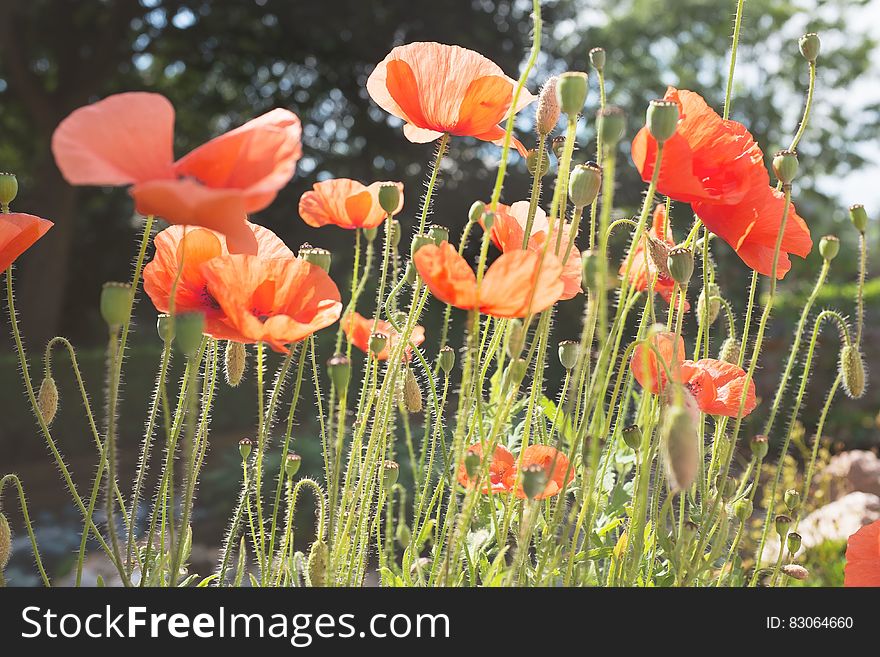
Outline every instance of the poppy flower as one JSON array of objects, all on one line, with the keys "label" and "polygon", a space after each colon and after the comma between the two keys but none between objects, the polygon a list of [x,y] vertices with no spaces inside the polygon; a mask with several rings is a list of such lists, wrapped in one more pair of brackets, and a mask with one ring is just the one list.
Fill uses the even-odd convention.
[{"label": "poppy flower", "polygon": [[[547,475],[547,482],[543,491],[537,495],[535,499],[543,499],[557,495],[565,485],[574,479],[574,473],[569,466],[569,460],[566,455],[552,447],[543,445],[531,445],[525,449],[521,455],[516,468],[508,470],[505,476],[505,485],[508,490],[512,490],[517,479],[517,471],[533,465],[537,465],[543,468]],[[522,475],[520,473],[515,493],[518,498],[526,498],[522,484]]]},{"label": "poppy flower", "polygon": [[201,270],[206,282],[207,293],[216,300],[228,321],[247,341],[268,343],[276,351],[287,353],[287,345],[300,341],[320,329],[329,326],[338,320],[341,312],[340,294],[334,282],[322,268],[295,257],[266,259],[257,256],[242,254],[232,254],[213,258],[202,265]]},{"label": "poppy flower", "polygon": [[[648,291],[652,278],[656,275],[653,288],[668,303],[670,303],[675,284],[674,280],[665,272],[657,269],[646,248],[647,239],[653,238],[661,244],[670,247],[675,246],[675,242],[672,238],[666,218],[665,205],[657,205],[653,215],[653,224],[648,236],[640,241],[632,252],[629,268],[629,279],[632,285],[639,291]],[[619,270],[620,277],[626,275],[627,263],[625,259]],[[689,310],[690,304],[685,300],[685,311]]]},{"label": "poppy flower", "polygon": [[[171,291],[176,279],[175,312],[199,312],[205,315],[205,333],[215,338],[244,342],[248,342],[228,321],[218,302],[207,292],[207,280],[202,272],[201,265],[216,257],[229,254],[224,235],[207,229],[182,226],[171,226],[155,235],[154,242],[156,249],[154,257],[144,268],[144,289],[158,311],[165,313],[169,312]],[[257,242],[257,255],[262,258],[290,258],[294,255],[272,231],[261,226],[247,222]],[[182,266],[180,276],[177,280],[178,269]]]},{"label": "poppy flower", "polygon": [[844,587],[880,587],[880,519],[868,525],[864,526],[848,538],[847,544],[844,583]]},{"label": "poppy flower", "polygon": [[[489,481],[482,484],[482,493],[501,493],[509,490],[505,481],[514,468],[515,461],[513,456],[509,450],[499,444],[495,448],[489,464]],[[473,483],[468,476],[465,464],[461,462],[457,478],[459,483],[466,488],[472,487]],[[479,442],[469,446],[468,451],[472,451],[482,458],[482,447]]]},{"label": "poppy flower", "polygon": [[[316,183],[313,188],[302,195],[299,202],[299,214],[305,223],[316,228],[330,224],[346,229],[375,228],[382,224],[386,217],[386,213],[379,204],[378,195],[380,186],[390,183],[377,182],[367,186],[351,179],[339,178]],[[401,210],[403,205],[403,184],[394,182],[400,192],[400,201],[395,214]]]},{"label": "poppy flower", "polygon": [[[432,42],[417,42],[394,48],[376,67],[367,80],[367,90],[373,100],[386,111],[404,121],[404,134],[411,142],[424,143],[434,141],[445,133],[457,136],[469,136],[500,145],[506,131],[499,125],[512,112],[517,113],[538,98],[525,89],[521,91],[516,107],[511,107],[517,82],[506,76],[500,67],[478,53],[464,48]],[[518,140],[513,141],[523,155],[526,151]]]},{"label": "poppy flower", "polygon": [[[389,356],[399,338],[399,334],[394,329],[390,322],[366,318],[353,310],[342,319],[343,330],[348,340],[365,353],[369,353],[369,344],[371,336],[374,332],[383,333],[387,338],[386,347],[376,356],[378,360],[386,360]],[[424,327],[416,325],[410,337],[410,345],[417,346],[423,343],[425,338],[425,332]],[[407,356],[411,357],[412,347],[408,346],[406,350]]]},{"label": "poppy flower", "polygon": [[10,267],[16,259],[34,244],[38,240],[53,226],[53,222],[33,215],[22,213],[0,213],[0,272],[4,271]]},{"label": "poppy flower", "polygon": [[174,108],[165,97],[156,93],[130,92],[110,96],[96,103],[77,109],[61,122],[53,134],[52,149],[58,166],[67,181],[75,185],[129,185],[137,213],[161,216],[170,223],[202,226],[225,234],[231,251],[256,254],[257,243],[246,222],[246,215],[266,208],[292,176],[301,153],[301,128],[299,118],[289,110],[275,109],[202,145],[177,161],[173,157]]},{"label": "poppy flower", "polygon": [[563,270],[562,262],[554,255],[547,253],[542,263],[538,252],[520,250],[503,253],[486,271],[479,289],[474,271],[452,245],[445,241],[438,246],[431,244],[421,247],[415,254],[413,260],[419,274],[433,295],[441,301],[462,309],[474,310],[499,318],[521,318],[533,313],[542,312],[558,301],[564,291],[564,285],[560,277]]},{"label": "poppy flower", "polygon": [[[559,253],[555,249],[560,231],[555,228],[552,232],[545,211],[538,206],[534,217],[526,250],[543,254],[550,233],[550,245],[547,251],[564,259],[562,277],[564,288],[560,300],[566,300],[572,298],[582,291],[582,281],[581,258],[579,250],[573,245],[566,259],[565,252],[571,239],[572,231],[578,230],[575,224],[569,224],[562,230]],[[529,209],[529,201],[518,201],[509,206],[499,203],[495,213],[495,219],[490,232],[491,241],[503,252],[522,250]]]}]

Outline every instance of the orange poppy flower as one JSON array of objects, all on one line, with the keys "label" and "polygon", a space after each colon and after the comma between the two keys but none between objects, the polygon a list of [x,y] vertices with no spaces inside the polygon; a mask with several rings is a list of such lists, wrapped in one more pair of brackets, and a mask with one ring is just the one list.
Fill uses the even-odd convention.
[{"label": "orange poppy flower", "polygon": [[[569,466],[569,461],[566,455],[552,447],[543,445],[530,445],[522,452],[516,468],[508,470],[505,476],[505,486],[507,490],[512,490],[517,477],[517,471],[532,465],[538,465],[544,469],[547,474],[547,482],[543,491],[537,495],[535,499],[543,499],[559,494],[563,487],[574,479],[574,473]],[[515,492],[517,497],[526,498],[522,485],[522,473],[518,477],[518,484]]]},{"label": "orange poppy flower", "polygon": [[248,341],[268,343],[276,351],[287,353],[289,344],[300,341],[320,329],[329,326],[338,320],[341,312],[340,294],[334,282],[322,268],[295,257],[266,259],[254,255],[233,254],[213,258],[202,265],[201,270],[207,284],[207,293],[216,300],[230,324]]},{"label": "orange poppy flower", "polygon": [[197,225],[226,234],[230,250],[256,254],[257,243],[246,222],[246,215],[267,207],[292,176],[301,153],[301,128],[299,118],[288,110],[276,109],[208,142],[176,161],[173,156],[174,108],[165,97],[155,93],[129,92],[110,96],[96,103],[77,109],[61,122],[53,134],[52,149],[58,166],[67,181],[75,185],[129,185],[138,212],[145,215],[158,215],[173,224]]},{"label": "orange poppy flower", "polygon": [[[649,339],[657,353],[642,342],[635,347],[631,361],[632,374],[642,387],[649,390],[654,394],[659,394],[665,387],[668,381],[666,369],[673,373],[675,361],[683,362],[685,353],[685,345],[682,337],[678,335],[676,351],[676,335],[671,332],[660,332],[652,335]],[[675,359],[673,353],[678,354]],[[658,352],[660,357],[658,362]]]},{"label": "orange poppy flower", "polygon": [[564,291],[564,285],[560,277],[564,268],[556,255],[547,253],[542,264],[540,255],[532,251],[510,251],[501,255],[486,271],[478,291],[475,274],[463,257],[459,255],[452,245],[444,241],[438,246],[428,244],[417,251],[413,259],[418,272],[433,295],[441,301],[462,309],[474,310],[499,318],[521,318],[533,313],[542,312],[558,301]]},{"label": "orange poppy flower", "polygon": [[[675,284],[674,280],[665,273],[657,270],[647,251],[646,244],[647,238],[643,238],[636,246],[632,253],[629,269],[629,278],[632,285],[639,291],[648,291],[652,279],[655,275],[654,290],[668,303],[670,302]],[[649,235],[655,239],[671,247],[675,245],[666,217],[665,205],[656,205],[653,217],[653,223]],[[627,263],[625,259],[619,269],[620,276],[625,276],[627,267]],[[688,311],[690,307],[689,303],[685,301],[684,310]]]},{"label": "orange poppy flower", "polygon": [[880,519],[868,525],[864,526],[848,538],[844,579],[844,587],[880,587]]},{"label": "orange poppy flower", "polygon": [[[512,453],[503,446],[499,445],[494,448],[493,456],[489,464],[489,482],[483,482],[481,493],[501,493],[509,490],[505,482],[509,474],[513,470],[515,461]],[[465,464],[461,462],[458,472],[458,483],[467,488],[473,487],[473,483],[468,476]],[[482,458],[482,447],[479,442],[469,446],[468,451],[473,451]]]},{"label": "orange poppy flower", "polygon": [[22,213],[0,213],[0,273],[8,269],[17,258],[34,244],[38,240],[53,226],[53,222],[33,215]]},{"label": "orange poppy flower", "polygon": [[[387,339],[386,345],[377,356],[377,360],[386,360],[389,356],[399,338],[398,334],[390,323],[384,320],[376,320],[364,317],[355,311],[352,311],[342,319],[343,330],[348,340],[365,353],[369,353],[369,344],[371,336],[375,331],[386,335]],[[406,350],[407,358],[411,358],[412,346],[417,346],[423,343],[425,338],[425,332],[424,327],[417,325],[410,336],[410,346]]]},{"label": "orange poppy flower", "polygon": [[[538,207],[534,216],[529,239],[526,247],[528,251],[543,253],[550,233],[550,242],[548,253],[553,253],[564,259],[561,277],[565,288],[559,300],[566,300],[574,297],[582,291],[581,255],[577,247],[573,246],[566,259],[565,255],[572,232],[578,230],[574,224],[570,224],[563,230],[559,252],[555,251],[559,231],[556,227],[552,232],[545,211]],[[499,203],[495,215],[495,220],[490,231],[490,236],[495,246],[503,252],[522,250],[529,209],[529,201],[518,201],[509,206]]]},{"label": "orange poppy flower", "polygon": [[[377,182],[367,186],[351,179],[339,178],[315,183],[312,189],[302,195],[299,202],[299,214],[305,223],[316,228],[330,224],[346,229],[375,228],[382,224],[386,217],[386,213],[379,204],[378,193],[381,186],[389,183]],[[400,191],[400,202],[394,214],[399,213],[403,205],[403,183],[394,183]]]},{"label": "orange poppy flower", "polygon": [[[170,312],[170,298],[178,270],[182,266],[175,293],[175,312],[202,312],[205,317],[205,333],[215,338],[249,343],[227,320],[226,315],[216,300],[207,292],[207,280],[201,269],[202,264],[216,257],[229,254],[223,234],[206,229],[183,226],[172,226],[156,234],[154,241],[156,251],[154,257],[144,268],[144,289],[158,311],[165,313]],[[290,258],[294,255],[273,232],[259,225],[247,223],[258,244],[257,255],[262,258]]]},{"label": "orange poppy flower", "polygon": [[[499,144],[503,141],[505,130],[498,125],[512,113],[517,113],[538,98],[526,90],[522,90],[516,107],[511,108],[516,81],[506,76],[500,67],[478,53],[464,48],[431,42],[418,42],[394,48],[368,77],[367,90],[373,100],[386,111],[404,121],[404,134],[411,142],[422,143],[434,141],[445,133],[458,136],[469,136]],[[513,141],[523,155],[526,151],[518,140]]]}]

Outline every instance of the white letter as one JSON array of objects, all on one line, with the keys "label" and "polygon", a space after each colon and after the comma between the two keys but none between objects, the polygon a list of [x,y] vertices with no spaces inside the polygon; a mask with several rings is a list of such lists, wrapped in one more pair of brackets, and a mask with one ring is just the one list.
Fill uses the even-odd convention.
[{"label": "white letter", "polygon": [[30,606],[22,609],[22,619],[26,622],[34,626],[37,630],[33,633],[29,634],[22,632],[22,638],[34,638],[40,635],[41,631],[41,626],[39,623],[28,617],[28,613],[32,611],[40,612],[40,607]]},{"label": "white letter", "polygon": [[140,606],[129,608],[128,633],[129,638],[134,638],[137,634],[137,626],[146,626],[146,620],[139,617],[139,614],[142,614],[146,612],[146,607]]}]

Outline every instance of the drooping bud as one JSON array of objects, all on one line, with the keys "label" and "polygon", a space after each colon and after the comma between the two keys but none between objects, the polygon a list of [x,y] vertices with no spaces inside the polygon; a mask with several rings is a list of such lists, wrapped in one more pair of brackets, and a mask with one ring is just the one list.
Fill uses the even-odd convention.
[{"label": "drooping bud", "polygon": [[404,272],[404,277],[405,282],[411,285],[414,285],[418,279],[418,274],[414,265],[411,261],[407,263]]},{"label": "drooping bud", "polygon": [[789,511],[794,512],[799,508],[801,501],[800,493],[794,489],[787,489],[784,494],[784,502]]},{"label": "drooping bud", "polygon": [[431,238],[435,245],[439,245],[443,242],[449,240],[449,231],[447,227],[435,224],[431,224],[428,229],[428,237]]},{"label": "drooping bud", "polygon": [[391,247],[395,249],[399,246],[402,235],[402,227],[398,219],[392,219],[390,223],[385,225],[388,226]]},{"label": "drooping bud", "polygon": [[804,567],[798,564],[786,564],[781,567],[782,573],[796,580],[805,580],[809,575],[809,571]]},{"label": "drooping bud", "polygon": [[368,243],[373,243],[378,235],[378,227],[372,227],[370,228],[363,228],[362,231],[364,236]]},{"label": "drooping bud", "polygon": [[245,437],[240,440],[238,444],[241,457],[242,461],[246,461],[250,455],[252,450],[253,445],[253,441],[250,439]]},{"label": "drooping bud", "polygon": [[799,50],[804,58],[811,63],[815,63],[820,52],[821,41],[817,33],[807,33],[800,37],[798,41]]},{"label": "drooping bud", "polygon": [[787,537],[787,545],[789,553],[793,555],[798,552],[802,544],[802,539],[801,535],[795,532],[790,532]]},{"label": "drooping bud", "polygon": [[775,519],[775,528],[777,533],[781,539],[785,539],[787,535],[792,522],[792,520],[789,516],[783,515],[778,515]]},{"label": "drooping bud", "polygon": [[696,320],[700,326],[707,319],[706,315],[708,311],[708,324],[710,325],[714,323],[720,313],[721,303],[718,297],[720,297],[720,288],[715,284],[708,284],[708,295],[709,299],[707,307],[706,292],[706,287],[701,288],[697,303],[697,307]]},{"label": "drooping bud", "polygon": [[593,203],[597,197],[600,189],[602,178],[601,168],[594,162],[590,162],[575,166],[572,171],[569,181],[569,196],[575,207],[582,208]]},{"label": "drooping bud", "polygon": [[231,341],[227,341],[225,353],[225,375],[227,383],[232,387],[236,387],[241,383],[247,364],[247,349],[243,343]]},{"label": "drooping bud", "polygon": [[327,585],[326,576],[329,559],[329,548],[326,542],[319,538],[311,546],[308,559],[308,566],[309,582],[312,587],[323,587]]},{"label": "drooping bud", "polygon": [[839,239],[835,236],[831,235],[826,235],[821,238],[819,246],[819,250],[824,260],[831,262],[837,255],[839,253],[840,245]]},{"label": "drooping bud", "polygon": [[545,490],[547,483],[547,472],[541,465],[533,463],[522,469],[521,475],[523,491],[529,500],[533,500]]},{"label": "drooping bud", "polygon": [[415,375],[409,367],[405,368],[403,394],[405,407],[409,413],[417,413],[421,412],[423,407],[422,392]]},{"label": "drooping bud", "polygon": [[867,213],[863,205],[857,204],[852,206],[849,208],[850,218],[852,223],[857,230],[861,233],[865,233],[867,228],[868,218]]},{"label": "drooping bud", "polygon": [[438,363],[441,370],[448,375],[455,363],[455,351],[450,346],[446,345],[440,349],[438,356]]},{"label": "drooping bud", "polygon": [[685,407],[675,403],[666,409],[660,433],[669,480],[673,490],[685,490],[692,484],[697,471],[699,454],[698,449],[698,439],[694,419]]},{"label": "drooping bud", "polygon": [[405,522],[399,522],[395,532],[395,539],[400,547],[406,549],[410,543],[412,535],[410,528]]},{"label": "drooping bud", "polygon": [[658,143],[662,144],[675,134],[680,114],[679,108],[677,102],[660,99],[656,99],[650,102],[646,114],[646,125],[650,133]]},{"label": "drooping bud", "polygon": [[285,473],[288,478],[292,478],[296,475],[300,468],[302,459],[300,455],[290,452],[286,457],[284,467]]},{"label": "drooping bud", "polygon": [[532,149],[527,152],[526,159],[527,168],[530,174],[534,177],[539,160],[541,165],[541,176],[544,177],[549,173],[550,165],[550,159],[547,150]]},{"label": "drooping bud", "polygon": [[507,369],[508,381],[512,387],[518,387],[524,378],[527,371],[527,363],[526,359],[520,358],[516,358],[510,362]]},{"label": "drooping bud", "polygon": [[796,152],[791,150],[783,150],[776,153],[772,162],[773,170],[778,180],[784,185],[789,185],[797,175],[799,164]]},{"label": "drooping bud", "polygon": [[399,467],[398,463],[392,460],[385,460],[383,464],[383,484],[386,490],[389,489],[397,483],[399,476]]},{"label": "drooping bud", "polygon": [[722,498],[725,501],[729,500],[735,495],[737,488],[737,482],[735,478],[729,475],[718,488]]},{"label": "drooping bud", "polygon": [[121,326],[128,319],[131,307],[131,287],[129,283],[113,282],[108,282],[103,285],[100,300],[100,310],[103,318],[110,328]]},{"label": "drooping bud", "polygon": [[380,206],[386,214],[391,215],[395,214],[398,210],[400,203],[400,191],[397,185],[393,183],[385,183],[379,186],[378,194],[378,198]]},{"label": "drooping bud", "polygon": [[38,394],[38,409],[46,425],[50,426],[57,412],[59,397],[56,383],[53,377],[47,373],[42,382]]},{"label": "drooping bud", "polygon": [[0,173],[0,206],[6,211],[8,211],[8,207],[16,197],[18,192],[18,184],[16,174],[8,173]]},{"label": "drooping bud", "polygon": [[599,73],[603,72],[606,61],[606,53],[603,47],[594,47],[589,52],[589,58],[592,65]]},{"label": "drooping bud", "polygon": [[538,134],[546,136],[552,132],[556,126],[560,115],[560,105],[557,96],[557,84],[558,78],[554,75],[544,83],[539,95],[536,112],[536,129]]},{"label": "drooping bud", "polygon": [[600,255],[595,250],[584,250],[581,257],[582,263],[582,282],[584,286],[592,292],[598,290],[601,283],[600,278]]},{"label": "drooping bud", "polygon": [[750,448],[753,455],[759,461],[765,458],[769,450],[769,441],[767,436],[759,434],[752,437],[750,444]]},{"label": "drooping bud", "polygon": [[622,109],[616,106],[607,106],[597,112],[597,130],[599,143],[610,149],[616,146],[623,136],[626,125],[625,113]]},{"label": "drooping bud", "polygon": [[849,397],[856,399],[861,397],[865,393],[866,371],[862,356],[858,348],[854,345],[846,345],[840,350],[839,365],[839,369],[842,379],[843,386],[846,393]]},{"label": "drooping bud", "polygon": [[387,335],[380,332],[376,332],[371,335],[369,342],[369,349],[373,355],[378,356],[384,349],[387,343]]},{"label": "drooping bud", "polygon": [[12,535],[10,526],[6,517],[3,513],[0,513],[0,574],[4,570],[9,561],[12,551]]},{"label": "drooping bud", "polygon": [[175,334],[174,323],[170,315],[166,314],[159,314],[157,318],[157,331],[163,342],[169,342],[173,341]]},{"label": "drooping bud", "polygon": [[694,268],[694,257],[692,249],[688,247],[674,247],[669,252],[667,260],[667,267],[672,279],[681,285],[685,286],[691,278]]},{"label": "drooping bud", "polygon": [[741,523],[745,523],[751,516],[753,512],[753,502],[747,497],[735,501],[733,508],[734,514]]},{"label": "drooping bud", "polygon": [[175,340],[176,344],[182,353],[189,357],[195,355],[200,346],[204,329],[204,314],[197,312],[182,313],[175,316]]},{"label": "drooping bud", "polygon": [[310,263],[318,266],[326,272],[329,272],[332,259],[330,251],[306,244],[299,248],[298,257]]},{"label": "drooping bud", "polygon": [[478,200],[478,201],[473,202],[469,210],[468,217],[470,223],[478,223],[486,209],[486,206],[484,202]]},{"label": "drooping bud", "polygon": [[508,327],[507,353],[510,358],[517,358],[521,353],[524,347],[525,339],[525,330],[521,320],[517,319],[509,320]]},{"label": "drooping bud", "polygon": [[411,257],[414,257],[417,252],[423,247],[434,243],[433,239],[429,235],[420,233],[414,235],[412,239],[411,246]]},{"label": "drooping bud", "polygon": [[647,251],[649,260],[657,270],[658,276],[671,278],[668,266],[668,259],[670,250],[670,246],[664,241],[658,239],[651,235],[647,235]]},{"label": "drooping bud", "polygon": [[641,445],[643,435],[639,425],[629,425],[622,430],[622,436],[624,441],[627,446],[635,451],[638,451]]},{"label": "drooping bud", "polygon": [[349,383],[351,371],[351,362],[343,353],[335,353],[327,362],[328,375],[333,385],[337,391],[345,390]]},{"label": "drooping bud", "polygon": [[579,343],[576,341],[567,340],[559,343],[558,350],[558,355],[561,365],[567,370],[573,369],[577,363],[579,354]]},{"label": "drooping bud", "polygon": [[559,76],[556,83],[556,87],[557,99],[562,111],[571,117],[578,115],[582,110],[586,100],[588,89],[588,77],[586,72],[567,72]]},{"label": "drooping bud", "polygon": [[740,341],[734,337],[728,337],[723,342],[719,350],[719,360],[730,363],[737,363],[740,355],[741,347]]}]

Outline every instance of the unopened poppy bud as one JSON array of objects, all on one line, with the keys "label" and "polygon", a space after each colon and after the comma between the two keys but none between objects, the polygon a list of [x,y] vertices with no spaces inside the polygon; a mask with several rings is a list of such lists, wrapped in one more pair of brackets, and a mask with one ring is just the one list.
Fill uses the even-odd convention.
[{"label": "unopened poppy bud", "polygon": [[508,331],[507,352],[509,357],[516,358],[520,355],[524,346],[525,338],[525,332],[521,320],[517,319],[509,320],[508,327]]},{"label": "unopened poppy bud", "polygon": [[243,438],[238,442],[239,450],[240,454],[243,461],[246,461],[250,455],[252,450],[253,444],[252,440],[248,438]]},{"label": "unopened poppy bud", "polygon": [[698,298],[696,319],[699,325],[702,325],[707,318],[709,326],[714,323],[720,313],[721,303],[718,297],[720,297],[720,288],[715,284],[708,284],[708,305],[706,298],[706,287],[702,288]]},{"label": "unopened poppy bud", "polygon": [[374,242],[378,234],[378,227],[373,227],[371,228],[363,228],[363,234],[366,240],[370,243]]},{"label": "unopened poppy bud", "polygon": [[536,172],[539,160],[540,160],[541,172],[542,177],[546,176],[550,168],[550,161],[548,152],[545,150],[532,149],[527,152],[526,159],[527,168],[530,174],[534,176]]},{"label": "unopened poppy bud", "polygon": [[566,370],[570,370],[574,368],[578,360],[579,352],[579,343],[575,341],[563,341],[559,343],[558,350],[558,356],[561,364]]},{"label": "unopened poppy bud", "polygon": [[227,341],[225,353],[225,375],[228,386],[236,387],[241,383],[247,364],[247,350],[245,345],[239,342],[231,341]]},{"label": "unopened poppy bud", "polygon": [[728,337],[723,342],[719,350],[719,360],[730,363],[737,363],[741,349],[740,341],[734,337]]},{"label": "unopened poppy bud", "polygon": [[320,248],[304,244],[298,252],[298,256],[305,261],[318,266],[326,272],[329,272],[332,260],[330,251]]},{"label": "unopened poppy bud", "polygon": [[381,354],[387,343],[387,334],[376,332],[371,335],[369,342],[369,350],[375,355]]},{"label": "unopened poppy bud", "polygon": [[182,313],[175,316],[175,342],[182,353],[189,357],[195,355],[199,348],[204,330],[204,314],[197,312],[190,313]]},{"label": "unopened poppy bud", "polygon": [[741,523],[745,523],[751,516],[753,512],[753,503],[747,496],[734,503],[733,508],[734,515]]},{"label": "unopened poppy bud", "polygon": [[581,112],[585,104],[588,90],[588,77],[586,72],[567,72],[558,77],[556,84],[557,99],[562,111],[573,118]]},{"label": "unopened poppy bud", "polygon": [[300,469],[302,460],[300,455],[290,452],[286,457],[284,467],[286,476],[290,478],[294,477]]},{"label": "unopened poppy bud", "polygon": [[392,215],[396,213],[400,204],[400,191],[397,185],[393,183],[386,183],[379,186],[378,194],[378,198],[380,206],[386,214]]},{"label": "unopened poppy bud", "polygon": [[794,579],[801,580],[805,580],[809,575],[809,571],[804,567],[798,564],[787,564],[781,567],[782,573]]},{"label": "unopened poppy bud", "polygon": [[550,149],[556,159],[560,160],[563,154],[565,138],[562,136],[557,136],[551,140]]},{"label": "unopened poppy bud", "polygon": [[404,272],[404,279],[407,284],[413,285],[416,283],[418,276],[417,271],[415,267],[411,261],[407,263]]},{"label": "unopened poppy bud", "polygon": [[804,58],[811,63],[815,63],[820,52],[821,41],[817,33],[807,33],[800,37],[798,41],[799,50]]},{"label": "unopened poppy bud", "polygon": [[128,319],[131,307],[131,287],[129,283],[113,282],[108,282],[103,285],[100,300],[100,311],[105,322],[111,327],[119,327]]},{"label": "unopened poppy bud", "polygon": [[573,169],[569,179],[569,196],[575,207],[582,208],[593,203],[597,197],[600,189],[602,177],[601,173],[601,169],[594,161],[589,163],[577,165]]},{"label": "unopened poppy bud", "polygon": [[688,247],[674,247],[669,252],[667,259],[667,267],[672,279],[681,285],[686,285],[692,276],[694,268],[694,258],[693,251]]},{"label": "unopened poppy bud", "polygon": [[400,547],[406,549],[409,545],[412,535],[409,527],[406,523],[400,522],[397,526],[395,533],[395,539]]},{"label": "unopened poppy bud", "polygon": [[449,237],[449,229],[443,226],[435,224],[428,227],[428,237],[432,239],[434,243],[439,246],[443,241],[448,241]]},{"label": "unopened poppy bud", "polygon": [[481,461],[480,455],[476,451],[469,449],[465,455],[464,462],[465,470],[469,479],[472,480],[477,476]]},{"label": "unopened poppy bud", "polygon": [[602,72],[604,69],[606,61],[606,53],[603,47],[594,47],[589,52],[589,58],[592,65],[597,71]]},{"label": "unopened poppy bud", "polygon": [[626,123],[625,114],[623,110],[616,106],[607,106],[597,112],[597,125],[598,141],[604,146],[608,148],[614,148],[623,136]]},{"label": "unopened poppy bud", "polygon": [[9,561],[12,551],[12,539],[11,528],[5,515],[0,512],[0,574],[5,568]]},{"label": "unopened poppy bud", "polygon": [[547,484],[547,474],[545,469],[539,464],[531,464],[522,469],[521,475],[523,491],[529,500],[533,500],[544,491]]},{"label": "unopened poppy bud", "polygon": [[646,125],[650,133],[658,143],[662,144],[675,134],[680,114],[677,102],[660,99],[656,99],[650,102],[646,114]]},{"label": "unopened poppy bud", "polygon": [[18,191],[18,186],[17,177],[11,173],[0,173],[0,205],[7,212],[9,204],[16,198]]},{"label": "unopened poppy bud", "polygon": [[418,413],[422,411],[423,405],[422,393],[416,377],[410,368],[405,369],[403,394],[406,410],[410,413]]},{"label": "unopened poppy bud", "polygon": [[329,561],[329,546],[323,539],[318,538],[311,546],[308,558],[308,568],[309,582],[312,587],[324,587],[327,583],[327,579],[326,575]]},{"label": "unopened poppy bud", "polygon": [[750,448],[753,455],[757,460],[761,460],[766,457],[769,450],[769,441],[767,435],[754,435],[750,442]]},{"label": "unopened poppy bud", "polygon": [[664,241],[658,239],[651,235],[647,235],[647,250],[649,261],[657,270],[658,277],[664,277],[671,278],[668,266],[668,259],[670,250],[670,246]]},{"label": "unopened poppy bud", "polygon": [[790,532],[787,537],[787,545],[789,553],[793,555],[798,552],[802,544],[802,539],[801,535],[795,532]]},{"label": "unopened poppy bud", "polygon": [[797,174],[799,164],[796,152],[789,150],[784,150],[776,153],[772,162],[773,170],[778,180],[784,185],[789,185],[793,181]]},{"label": "unopened poppy bud", "polygon": [[43,380],[40,387],[38,395],[38,409],[44,421],[47,426],[51,424],[57,412],[59,396],[56,383],[54,379],[51,375],[47,375]]},{"label": "unopened poppy bud", "polygon": [[170,315],[166,314],[159,314],[157,318],[157,331],[163,342],[168,342],[173,341],[175,333],[174,324]]},{"label": "unopened poppy bud", "polygon": [[438,356],[438,363],[440,368],[445,374],[449,374],[455,363],[455,351],[450,346],[446,345],[440,349]]},{"label": "unopened poppy bud", "polygon": [[486,231],[490,231],[494,224],[496,216],[495,213],[488,209],[483,216],[483,224]]},{"label": "unopened poppy bud", "polygon": [[398,219],[393,219],[388,226],[390,240],[392,248],[397,248],[401,240],[402,234],[402,227]]},{"label": "unopened poppy bud", "polygon": [[389,489],[397,483],[399,476],[399,467],[398,463],[392,460],[385,460],[383,464],[383,484],[386,490]]},{"label": "unopened poppy bud", "polygon": [[511,361],[511,362],[508,366],[508,374],[510,383],[515,387],[519,386],[524,378],[527,370],[527,361],[522,358],[518,358]]},{"label": "unopened poppy bud", "polygon": [[866,371],[862,356],[858,348],[853,345],[846,345],[840,350],[839,365],[839,369],[842,379],[843,386],[846,393],[849,397],[856,399],[861,397],[865,393]]},{"label": "unopened poppy bud", "polygon": [[784,494],[784,502],[789,511],[794,512],[799,508],[801,500],[800,493],[794,489],[787,489]]},{"label": "unopened poppy bud", "polygon": [[730,499],[735,495],[738,485],[736,479],[731,476],[725,478],[723,485],[720,488],[722,499],[726,501]]},{"label": "unopened poppy bud", "polygon": [[688,489],[695,477],[699,458],[697,433],[692,414],[683,406],[676,404],[666,408],[660,433],[668,476],[672,490],[683,490]]},{"label": "unopened poppy bud", "polygon": [[560,105],[557,96],[557,77],[553,76],[544,83],[539,95],[536,112],[536,130],[539,135],[547,135],[553,131],[558,121],[560,114]]},{"label": "unopened poppy bud", "polygon": [[585,250],[582,254],[582,282],[585,288],[589,289],[591,292],[595,292],[600,287],[600,256],[596,251],[590,250]]},{"label": "unopened poppy bud", "polygon": [[638,451],[641,445],[643,433],[638,425],[629,425],[622,430],[622,436],[624,441],[627,446],[635,451]]},{"label": "unopened poppy bud", "polygon": [[485,211],[486,207],[485,203],[480,200],[473,202],[469,210],[468,218],[470,223],[478,223],[482,217]]},{"label": "unopened poppy bud", "polygon": [[414,234],[411,244],[411,257],[415,256],[419,249],[430,244],[434,244],[433,239],[429,235],[420,233],[415,235]]},{"label": "unopened poppy bud", "polygon": [[351,362],[343,353],[335,353],[327,362],[328,375],[333,385],[337,391],[345,390],[349,383],[351,371]]},{"label": "unopened poppy bud", "polygon": [[792,522],[792,520],[789,516],[783,515],[778,515],[775,519],[775,527],[776,531],[780,538],[780,539],[784,539],[787,535]]},{"label": "unopened poppy bud", "polygon": [[864,233],[867,228],[868,218],[867,213],[863,205],[859,204],[850,206],[849,210],[851,222],[860,233]]}]

